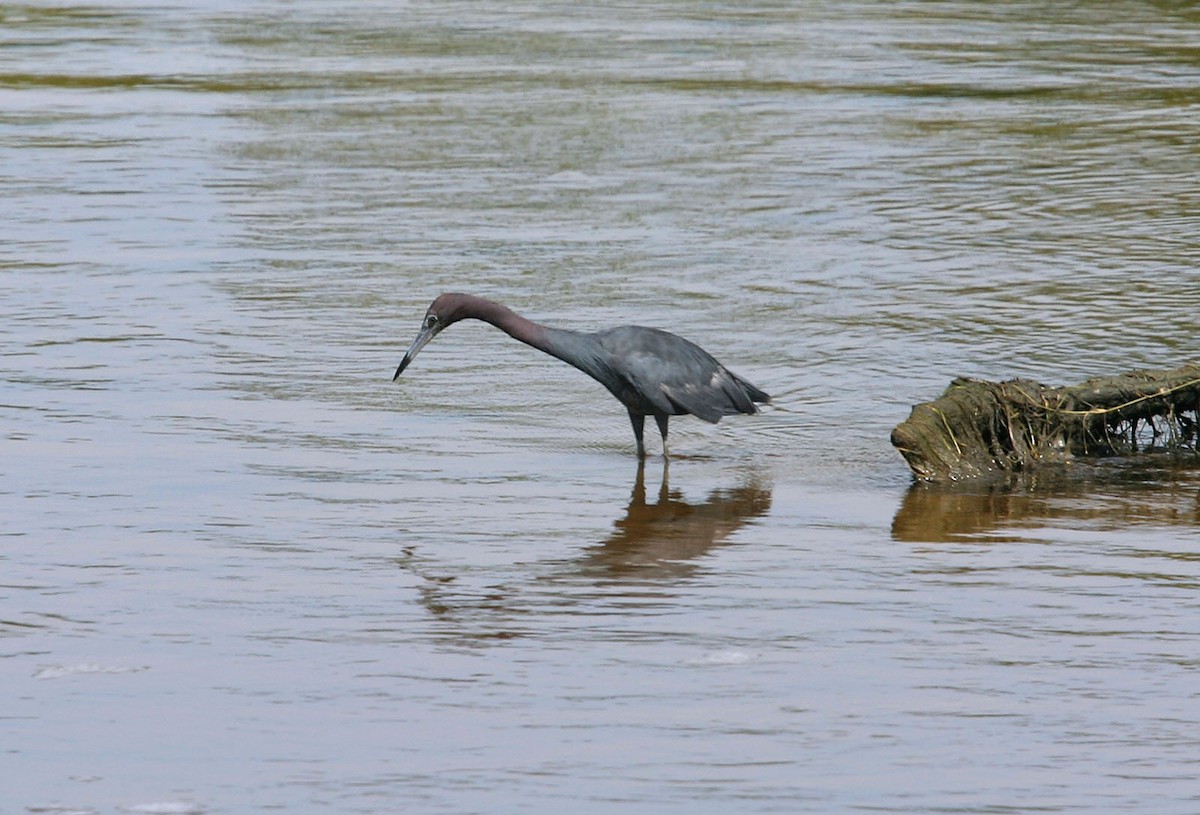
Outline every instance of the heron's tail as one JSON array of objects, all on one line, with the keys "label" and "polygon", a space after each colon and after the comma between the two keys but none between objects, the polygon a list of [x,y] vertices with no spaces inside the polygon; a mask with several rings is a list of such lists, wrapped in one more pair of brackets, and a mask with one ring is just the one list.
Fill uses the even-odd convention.
[{"label": "heron's tail", "polygon": [[753,403],[766,404],[770,403],[771,399],[770,395],[735,374],[732,376],[737,383],[742,388],[746,395]]}]

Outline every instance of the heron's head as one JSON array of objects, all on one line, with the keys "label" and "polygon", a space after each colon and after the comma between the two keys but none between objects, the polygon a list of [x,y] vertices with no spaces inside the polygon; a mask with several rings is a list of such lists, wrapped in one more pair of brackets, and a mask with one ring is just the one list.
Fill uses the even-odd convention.
[{"label": "heron's head", "polygon": [[445,293],[438,296],[428,308],[417,336],[405,354],[394,375],[393,382],[397,379],[424,346],[430,342],[436,335],[450,325],[468,316],[471,303],[471,296],[455,293]]}]

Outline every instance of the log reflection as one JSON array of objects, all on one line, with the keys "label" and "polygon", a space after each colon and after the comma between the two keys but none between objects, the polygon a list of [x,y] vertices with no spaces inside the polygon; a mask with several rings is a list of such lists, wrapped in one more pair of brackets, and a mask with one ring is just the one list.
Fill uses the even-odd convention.
[{"label": "log reflection", "polygon": [[911,542],[948,542],[984,538],[991,541],[1028,540],[1032,531],[1045,526],[1089,528],[1122,528],[1137,524],[1177,526],[1200,526],[1200,474],[1191,462],[1184,466],[1126,466],[1121,463],[1097,469],[1084,479],[1064,472],[1049,471],[988,485],[914,483],[906,494],[892,522],[892,539]]}]

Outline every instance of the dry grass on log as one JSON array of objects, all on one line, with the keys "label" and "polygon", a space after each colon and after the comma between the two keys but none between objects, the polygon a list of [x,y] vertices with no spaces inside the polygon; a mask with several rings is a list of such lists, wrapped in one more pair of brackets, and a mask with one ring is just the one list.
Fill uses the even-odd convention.
[{"label": "dry grass on log", "polygon": [[1200,448],[1200,364],[1163,371],[1135,371],[1111,377],[1095,377],[1075,386],[1049,387],[1025,378],[999,382],[962,378],[956,379],[936,401],[915,405],[909,418],[894,429],[890,438],[918,479],[932,481],[958,481],[1029,469],[1043,462],[1062,462],[1076,457],[1126,455],[1163,450],[1198,452]]}]

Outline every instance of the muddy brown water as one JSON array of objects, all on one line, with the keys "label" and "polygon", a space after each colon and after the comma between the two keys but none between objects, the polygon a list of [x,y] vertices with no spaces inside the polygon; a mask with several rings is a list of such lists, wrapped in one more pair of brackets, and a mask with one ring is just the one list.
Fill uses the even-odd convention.
[{"label": "muddy brown water", "polygon": [[[957,375],[1069,383],[1096,374],[1194,361],[1200,297],[1200,71],[1197,11],[1182,3],[641,4],[603,8],[567,3],[213,3],[0,5],[0,413],[3,417],[0,521],[0,810],[7,812],[908,812],[1196,812],[1200,718],[1200,475],[1186,462],[1110,462],[1085,478],[1049,476],[1002,488],[914,488],[888,430]],[[639,470],[625,412],[596,382],[479,324],[458,324],[438,338],[396,385],[389,379],[433,295],[452,288],[489,296],[550,325],[652,324],[687,336],[776,397],[771,409],[714,426],[676,419],[669,467],[655,455]]]}]

